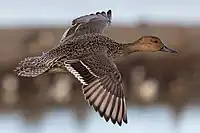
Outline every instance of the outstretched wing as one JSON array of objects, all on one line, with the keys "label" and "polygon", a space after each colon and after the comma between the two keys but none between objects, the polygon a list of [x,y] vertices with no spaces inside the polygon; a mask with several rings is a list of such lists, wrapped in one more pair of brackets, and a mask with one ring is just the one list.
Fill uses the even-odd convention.
[{"label": "outstretched wing", "polygon": [[89,103],[89,104],[93,106],[96,111],[99,112],[100,116],[105,118],[106,121],[109,121],[110,118],[115,125],[116,121],[119,125],[121,125],[123,120],[126,124],[127,122],[127,115],[126,104],[123,90],[123,86],[121,76],[115,64],[108,59],[106,55],[102,53],[98,53],[98,54],[88,56],[83,58],[76,62],[72,63],[67,63],[66,61],[66,67],[83,85],[82,89],[86,99]]},{"label": "outstretched wing", "polygon": [[91,27],[92,29],[92,27],[96,29],[97,30],[102,32],[104,28],[110,24],[111,22],[112,13],[111,10],[108,10],[107,13],[103,11],[101,12],[96,12],[96,14],[92,14],[83,16],[77,18],[72,21],[72,25],[75,25],[80,23],[84,24],[88,24],[89,28]]},{"label": "outstretched wing", "polygon": [[90,33],[103,33],[104,29],[111,23],[112,14],[111,10],[108,10],[107,13],[103,11],[101,12],[96,12],[95,14],[85,15],[77,18],[72,21],[72,24],[73,26],[67,30],[66,30],[61,39],[61,43],[64,39],[67,39],[71,37],[80,35]]}]

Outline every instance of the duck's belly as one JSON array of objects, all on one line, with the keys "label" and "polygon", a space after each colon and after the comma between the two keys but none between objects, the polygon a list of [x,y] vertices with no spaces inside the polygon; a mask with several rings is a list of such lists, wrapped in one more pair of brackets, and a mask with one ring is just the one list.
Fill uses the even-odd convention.
[{"label": "duck's belly", "polygon": [[65,68],[52,68],[48,71],[51,73],[64,73],[69,71]]},{"label": "duck's belly", "polygon": [[68,72],[68,71],[64,64],[64,60],[61,59],[61,60],[55,62],[49,70],[49,72],[53,73],[62,72]]}]

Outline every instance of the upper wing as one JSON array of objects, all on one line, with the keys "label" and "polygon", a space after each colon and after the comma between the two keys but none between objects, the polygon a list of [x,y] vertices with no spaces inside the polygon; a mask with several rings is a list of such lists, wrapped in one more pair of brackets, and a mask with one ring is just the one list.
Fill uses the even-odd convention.
[{"label": "upper wing", "polygon": [[62,37],[61,39],[61,43],[63,39],[67,39],[73,36],[76,36],[88,33],[102,33],[107,26],[110,25],[112,16],[112,14],[111,10],[108,10],[107,13],[103,11],[101,12],[96,12],[96,14],[85,15],[77,18],[72,21],[72,25],[74,25],[66,31],[65,32]]},{"label": "upper wing", "polygon": [[96,111],[98,111],[102,118],[104,115],[104,117],[107,122],[110,118],[115,125],[116,121],[119,125],[121,125],[123,120],[126,124],[127,122],[127,115],[126,104],[124,95],[123,90],[123,86],[121,76],[115,64],[109,60],[105,54],[100,53],[93,55],[86,57],[85,57],[74,63],[67,63],[66,61],[66,67],[83,85],[83,92],[87,101],[89,102],[89,104],[93,106]]},{"label": "upper wing", "polygon": [[111,10],[108,10],[106,14],[103,10],[100,14],[100,12],[96,12],[96,14],[85,15],[77,18],[72,21],[72,25],[77,25],[75,24],[82,23],[87,24],[92,27],[102,31],[106,26],[108,26],[111,22],[112,13]]}]

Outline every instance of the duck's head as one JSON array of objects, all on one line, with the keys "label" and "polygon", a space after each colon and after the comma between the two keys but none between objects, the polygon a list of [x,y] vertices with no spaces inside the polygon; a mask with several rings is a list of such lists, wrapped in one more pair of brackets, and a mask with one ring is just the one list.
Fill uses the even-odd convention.
[{"label": "duck's head", "polygon": [[154,52],[159,51],[173,53],[177,53],[177,51],[170,48],[165,45],[158,37],[154,36],[144,36],[140,38],[136,41],[131,44],[129,44],[127,48],[128,48],[128,53],[137,52],[137,51],[146,52]]}]

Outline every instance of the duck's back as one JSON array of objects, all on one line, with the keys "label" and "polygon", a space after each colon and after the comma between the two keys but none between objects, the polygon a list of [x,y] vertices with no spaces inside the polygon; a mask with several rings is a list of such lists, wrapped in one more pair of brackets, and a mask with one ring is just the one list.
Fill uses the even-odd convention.
[{"label": "duck's back", "polygon": [[61,55],[69,56],[69,58],[79,58],[76,56],[81,56],[85,54],[89,54],[95,52],[99,52],[107,49],[107,44],[113,41],[108,37],[104,36],[105,35],[94,33],[90,33],[92,34],[86,34],[82,35],[69,39],[63,40],[63,41],[59,46],[54,48],[55,49],[50,50],[49,53],[52,56],[63,56]]}]

